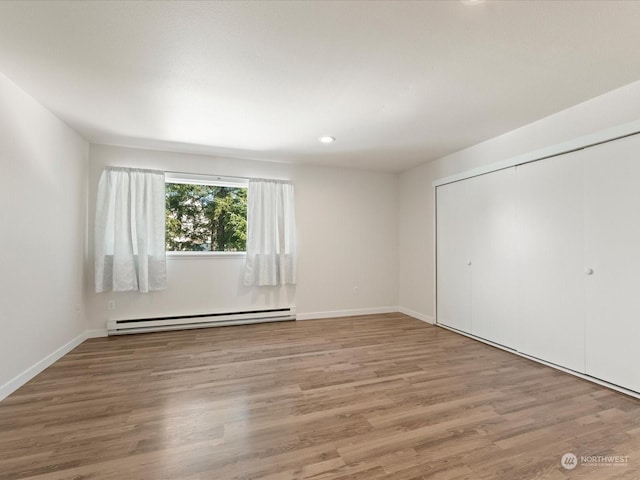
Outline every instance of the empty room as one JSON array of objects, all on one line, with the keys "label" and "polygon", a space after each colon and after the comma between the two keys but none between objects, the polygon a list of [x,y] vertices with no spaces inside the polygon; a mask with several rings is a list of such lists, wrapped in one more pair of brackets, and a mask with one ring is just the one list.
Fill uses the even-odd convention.
[{"label": "empty room", "polygon": [[0,1],[0,480],[490,480],[639,479],[640,472],[640,2],[611,0],[274,1],[50,1]]}]

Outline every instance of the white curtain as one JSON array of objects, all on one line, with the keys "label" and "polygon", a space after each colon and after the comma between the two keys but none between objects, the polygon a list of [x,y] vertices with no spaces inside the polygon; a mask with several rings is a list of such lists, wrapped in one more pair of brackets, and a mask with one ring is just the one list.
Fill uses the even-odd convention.
[{"label": "white curtain", "polygon": [[158,171],[109,167],[103,171],[98,187],[95,228],[95,282],[96,292],[113,291],[136,291],[145,292],[165,289],[167,284],[165,242],[165,187],[164,172]]},{"label": "white curtain", "polygon": [[247,243],[246,252],[245,285],[283,285],[296,283],[296,239],[294,197],[294,188],[292,183],[278,180],[253,179],[249,181],[248,194],[247,217]]}]

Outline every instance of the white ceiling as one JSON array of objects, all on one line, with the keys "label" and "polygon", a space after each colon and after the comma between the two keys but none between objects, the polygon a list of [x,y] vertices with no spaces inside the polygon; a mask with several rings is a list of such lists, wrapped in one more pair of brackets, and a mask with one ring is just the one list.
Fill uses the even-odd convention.
[{"label": "white ceiling", "polygon": [[[399,171],[488,139],[640,78],[640,1],[489,1],[472,6],[455,0],[412,2],[393,1],[239,2],[0,2],[0,70],[92,142],[211,153],[248,158]],[[326,146],[316,140],[321,135],[335,135],[337,142]]]}]

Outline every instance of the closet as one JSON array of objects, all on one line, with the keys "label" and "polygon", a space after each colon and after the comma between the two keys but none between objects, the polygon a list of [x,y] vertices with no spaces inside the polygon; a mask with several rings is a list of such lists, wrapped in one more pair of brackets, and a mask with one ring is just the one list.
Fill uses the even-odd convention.
[{"label": "closet", "polygon": [[517,342],[514,346],[518,351],[579,372],[584,374],[584,316],[585,312],[584,291],[584,275],[583,180],[583,150],[516,167],[518,197],[517,206],[518,213],[517,268],[518,297],[517,304]]},{"label": "closet", "polygon": [[576,151],[437,186],[436,192],[437,318],[438,323],[492,342],[507,348],[640,393],[640,290],[640,135],[634,135]]},{"label": "closet", "polygon": [[437,200],[438,292],[438,322],[505,346],[513,345],[517,331],[514,324],[516,284],[515,267],[515,216],[516,212],[515,191],[515,167],[439,187]]},{"label": "closet", "polygon": [[590,274],[585,277],[585,328],[586,372],[592,376],[640,393],[640,134],[584,150],[585,184],[585,266]]}]

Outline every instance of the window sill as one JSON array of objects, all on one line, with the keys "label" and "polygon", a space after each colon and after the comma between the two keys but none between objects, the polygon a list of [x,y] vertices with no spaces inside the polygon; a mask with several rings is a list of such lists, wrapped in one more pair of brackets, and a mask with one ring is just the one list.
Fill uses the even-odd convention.
[{"label": "window sill", "polygon": [[236,258],[245,258],[247,252],[184,252],[166,252],[167,259],[219,259],[223,258],[227,259]]}]

